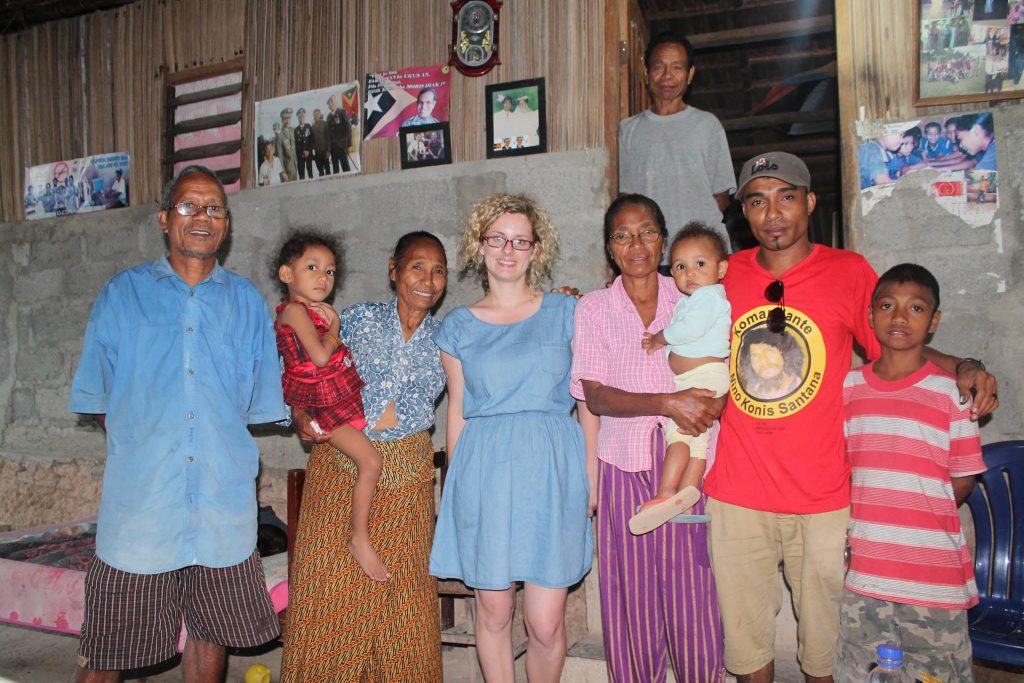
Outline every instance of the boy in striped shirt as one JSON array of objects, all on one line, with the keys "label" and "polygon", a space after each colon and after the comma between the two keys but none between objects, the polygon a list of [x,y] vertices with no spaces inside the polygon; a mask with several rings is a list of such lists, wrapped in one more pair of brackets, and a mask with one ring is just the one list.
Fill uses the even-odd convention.
[{"label": "boy in striped shirt", "polygon": [[932,274],[922,266],[901,263],[880,276],[872,297],[869,322],[882,347],[880,360],[849,372],[843,390],[847,451],[852,469],[850,559],[842,602],[836,683],[862,682],[874,660],[876,646],[887,641],[903,645],[906,670],[917,680],[973,681],[966,609],[979,602],[972,559],[961,530],[957,509],[974,487],[976,474],[985,471],[977,423],[971,421],[970,405],[961,405],[954,377],[926,360],[921,351],[939,323],[939,286]]}]

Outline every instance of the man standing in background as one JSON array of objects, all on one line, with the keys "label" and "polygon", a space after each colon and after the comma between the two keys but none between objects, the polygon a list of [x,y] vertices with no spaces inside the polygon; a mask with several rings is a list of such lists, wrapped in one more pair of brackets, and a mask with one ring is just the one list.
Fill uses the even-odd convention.
[{"label": "man standing in background", "polygon": [[684,96],[695,74],[692,46],[683,35],[665,32],[652,38],[645,52],[645,78],[652,100],[650,108],[621,122],[619,130],[619,192],[639,193],[654,199],[663,211],[670,235],[690,221],[700,221],[718,231],[729,246],[730,240],[723,222],[723,213],[729,203],[729,195],[736,187],[734,172],[724,129],[714,115],[686,104]]}]

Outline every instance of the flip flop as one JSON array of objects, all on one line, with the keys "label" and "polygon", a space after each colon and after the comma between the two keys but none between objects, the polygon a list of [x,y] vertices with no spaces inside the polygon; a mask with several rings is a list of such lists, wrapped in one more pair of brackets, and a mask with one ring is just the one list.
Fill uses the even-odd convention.
[{"label": "flip flop", "polygon": [[700,491],[692,486],[687,486],[668,498],[656,498],[649,501],[629,521],[629,531],[635,535],[641,535],[649,532],[661,526],[693,506],[700,499]]}]

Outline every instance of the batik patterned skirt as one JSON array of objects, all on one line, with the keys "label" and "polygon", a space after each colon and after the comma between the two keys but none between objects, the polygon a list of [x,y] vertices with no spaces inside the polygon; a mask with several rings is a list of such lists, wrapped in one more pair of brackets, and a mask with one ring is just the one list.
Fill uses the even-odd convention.
[{"label": "batik patterned skirt", "polygon": [[282,683],[357,681],[361,683],[438,682],[442,680],[439,616],[435,579],[427,574],[434,522],[433,481],[433,446],[425,431],[396,441],[373,441],[384,462],[371,511],[369,526],[371,541],[392,576],[386,583],[369,580],[347,549],[350,532],[352,494],[356,475],[355,464],[328,444],[318,445],[312,452],[307,471],[292,573],[281,679]]}]

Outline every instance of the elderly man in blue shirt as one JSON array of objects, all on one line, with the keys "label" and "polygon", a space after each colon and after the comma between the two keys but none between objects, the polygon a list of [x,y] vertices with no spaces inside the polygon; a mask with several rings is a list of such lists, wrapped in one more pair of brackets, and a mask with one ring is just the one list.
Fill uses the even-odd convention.
[{"label": "elderly man in blue shirt", "polygon": [[185,682],[223,681],[226,647],[256,646],[279,636],[279,624],[266,592],[261,562],[255,550],[257,521],[255,481],[260,453],[246,425],[279,421],[285,417],[276,344],[267,305],[252,282],[221,267],[215,256],[229,229],[230,214],[224,189],[213,170],[189,165],[166,187],[157,217],[169,248],[166,256],[119,273],[104,286],[92,308],[69,402],[70,411],[95,415],[107,433],[107,456],[94,557],[85,583],[85,613],[79,655],[78,682],[119,681],[120,671],[154,665],[175,655],[182,620],[188,633],[182,662]]}]

